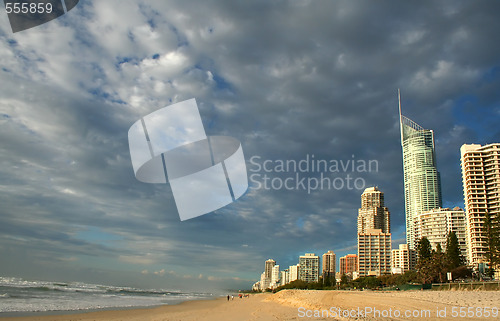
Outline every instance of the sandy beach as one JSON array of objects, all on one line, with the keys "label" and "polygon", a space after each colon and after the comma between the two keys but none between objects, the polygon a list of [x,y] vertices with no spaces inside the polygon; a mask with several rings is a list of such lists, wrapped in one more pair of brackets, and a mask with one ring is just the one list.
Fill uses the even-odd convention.
[{"label": "sandy beach", "polygon": [[493,307],[500,308],[500,292],[486,291],[428,291],[384,292],[360,291],[319,291],[287,290],[274,294],[256,294],[244,299],[235,298],[229,301],[224,298],[213,300],[191,301],[176,305],[142,309],[104,311],[66,315],[0,318],[3,321],[99,321],[138,320],[155,321],[189,321],[193,320],[222,321],[232,321],[311,320],[467,320],[500,320],[500,314],[495,314]]}]

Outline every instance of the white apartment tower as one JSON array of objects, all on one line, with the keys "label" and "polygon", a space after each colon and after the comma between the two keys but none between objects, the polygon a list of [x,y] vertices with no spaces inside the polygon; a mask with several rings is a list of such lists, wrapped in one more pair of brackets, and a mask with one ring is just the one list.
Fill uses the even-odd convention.
[{"label": "white apartment tower", "polygon": [[273,265],[271,277],[270,287],[273,289],[279,286],[280,284],[280,269],[279,271],[280,266],[279,265],[275,265],[274,267]]},{"label": "white apartment tower", "polygon": [[297,280],[298,278],[299,280],[299,273],[300,265],[298,264],[296,265],[289,266],[289,282],[292,282]]},{"label": "white apartment tower", "polygon": [[299,266],[300,264],[299,273],[299,279],[308,282],[315,282],[319,281],[319,257],[313,253],[305,253],[305,255],[299,257]]},{"label": "white apartment tower", "polygon": [[435,251],[436,248],[439,243],[444,252],[446,248],[447,237],[450,232],[455,232],[458,240],[462,256],[467,259],[466,230],[466,221],[465,212],[458,207],[453,208],[455,209],[443,208],[434,209],[420,213],[416,216],[414,224],[415,228],[415,236],[417,240],[426,237]]},{"label": "white apartment tower", "polygon": [[481,263],[486,263],[484,255],[487,248],[486,237],[483,225],[487,214],[494,219],[498,219],[500,212],[500,144],[496,143],[483,146],[476,144],[463,144],[460,150],[461,154],[461,161],[466,217],[467,253],[468,263],[476,266]]}]

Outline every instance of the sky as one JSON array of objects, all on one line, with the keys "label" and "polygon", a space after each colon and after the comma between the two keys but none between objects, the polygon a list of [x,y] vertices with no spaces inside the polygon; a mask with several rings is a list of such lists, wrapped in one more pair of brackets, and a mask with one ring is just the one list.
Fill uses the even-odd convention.
[{"label": "sky", "polygon": [[[498,40],[500,3],[489,1],[308,1],[194,1],[82,0],[75,8],[59,18],[34,28],[12,34],[6,13],[0,9],[0,241],[0,275],[36,279],[78,281],[143,287],[205,291],[248,288],[261,277],[265,260],[273,257],[282,268],[298,263],[298,256],[310,251],[320,255],[332,249],[339,257],[356,251],[356,220],[363,188],[378,186],[390,211],[393,247],[405,242],[403,179],[397,92],[400,87],[403,114],[435,134],[437,165],[441,175],[444,207],[463,206],[459,148],[463,143],[500,143],[500,44]],[[195,97],[207,135],[226,135],[240,140],[244,153],[251,187],[240,199],[214,212],[181,222],[169,184],[144,184],[134,177],[126,133],[135,121],[157,109]],[[275,166],[281,162],[298,163],[306,158],[355,165],[355,171],[282,171]],[[336,182],[335,188],[304,189],[300,184],[279,187],[278,182],[321,179],[322,175]],[[378,166],[369,169],[357,166],[370,161]],[[264,175],[276,184],[265,189]]]}]

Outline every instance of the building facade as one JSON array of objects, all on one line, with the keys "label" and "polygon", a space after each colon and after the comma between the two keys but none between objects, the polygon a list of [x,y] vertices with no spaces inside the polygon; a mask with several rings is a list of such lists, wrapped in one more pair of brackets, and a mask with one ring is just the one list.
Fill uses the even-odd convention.
[{"label": "building facade", "polygon": [[388,210],[384,205],[384,193],[379,190],[378,187],[370,187],[365,189],[361,197],[361,207],[358,211],[357,228],[358,233],[363,233],[367,230],[372,229],[379,229],[386,233],[390,233],[390,214]]},{"label": "building facade", "polygon": [[346,274],[352,277],[353,276],[353,272],[357,272],[358,270],[358,258],[357,254],[347,254],[347,255],[340,258],[339,261],[339,267],[340,275]]},{"label": "building facade", "polygon": [[271,279],[270,286],[271,289],[274,289],[280,285],[280,276],[281,276],[279,268],[281,267],[278,265],[274,265],[272,269]]},{"label": "building facade", "polygon": [[299,279],[308,282],[319,282],[319,271],[320,267],[319,262],[319,257],[313,253],[307,253],[304,255],[299,257],[299,262],[300,266],[299,271]]},{"label": "building facade", "polygon": [[289,282],[291,282],[295,281],[299,279],[299,273],[300,265],[299,264],[295,265],[289,266]]},{"label": "building facade", "polygon": [[280,285],[284,285],[289,283],[290,282],[289,277],[290,277],[289,270],[290,269],[286,269],[282,271],[281,272],[281,276]]},{"label": "building facade", "polygon": [[444,252],[446,248],[447,237],[449,232],[455,232],[458,240],[462,256],[467,259],[466,228],[466,219],[464,210],[460,209],[458,206],[453,209],[445,208],[432,209],[418,214],[415,220],[415,236],[418,241],[423,237],[426,237],[429,241],[435,251],[439,243]]},{"label": "building facade", "polygon": [[414,233],[414,220],[417,215],[425,211],[442,207],[440,175],[437,171],[433,131],[425,129],[410,119],[401,114],[401,99],[398,91],[401,140],[403,160],[405,204],[406,235],[407,243],[411,249],[415,248],[416,240]]},{"label": "building facade", "polygon": [[394,274],[402,274],[406,272],[414,269],[416,265],[416,251],[409,248],[408,244],[400,244],[398,249],[393,249],[391,257],[391,272]]},{"label": "building facade", "polygon": [[483,146],[476,144],[463,144],[460,150],[461,154],[461,161],[466,217],[466,223],[467,257],[470,264],[477,266],[482,263],[487,263],[484,256],[487,249],[486,236],[483,226],[487,215],[494,219],[499,217],[500,213],[500,144],[496,143]]},{"label": "building facade", "polygon": [[358,268],[359,276],[372,276],[370,275],[378,276],[391,273],[391,233],[385,233],[379,229],[373,229],[358,234]]},{"label": "building facade", "polygon": [[272,259],[267,259],[265,263],[265,271],[264,269],[265,276],[266,278],[271,279],[272,277],[272,270],[275,265],[276,265],[276,261]]},{"label": "building facade", "polygon": [[327,277],[329,278],[333,278],[335,277],[336,267],[336,254],[332,251],[331,250],[326,253],[323,254],[322,259],[322,274],[323,278]]}]

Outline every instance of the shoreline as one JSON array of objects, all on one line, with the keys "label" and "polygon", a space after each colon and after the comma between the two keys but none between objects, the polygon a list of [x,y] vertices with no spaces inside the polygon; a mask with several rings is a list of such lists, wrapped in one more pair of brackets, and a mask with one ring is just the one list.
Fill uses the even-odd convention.
[{"label": "shoreline", "polygon": [[[500,291],[390,291],[386,292],[378,291],[304,290],[284,290],[274,294],[270,293],[251,294],[249,298],[235,298],[229,301],[224,297],[205,300],[192,300],[173,305],[164,305],[157,307],[137,308],[53,315],[14,317],[0,317],[0,321],[149,321],[199,321],[250,321],[257,320],[262,321],[301,320],[351,320],[355,319],[367,321],[378,320],[467,320],[485,319],[479,316],[458,317],[453,315],[462,309],[468,313],[483,313],[488,310],[490,314],[495,311],[496,315],[486,319],[497,319],[500,315]],[[405,317],[406,312],[410,312],[409,316]],[[411,316],[416,312],[419,316]],[[373,313],[366,313],[368,309]],[[366,315],[359,315],[360,311]],[[357,314],[354,318],[351,313]],[[349,315],[344,315],[346,311]]]},{"label": "shoreline", "polygon": [[213,301],[218,300],[222,298],[226,298],[226,296],[214,296],[210,297],[205,297],[198,299],[196,299],[173,301],[170,303],[157,304],[153,305],[139,306],[125,306],[111,307],[95,308],[71,310],[59,310],[37,311],[20,311],[4,312],[0,312],[0,320],[7,320],[7,318],[17,318],[15,319],[24,318],[40,317],[55,316],[67,316],[83,314],[97,313],[109,311],[143,310],[147,310],[159,308],[163,307],[178,306],[188,302],[209,301]]},{"label": "shoreline", "polygon": [[[241,312],[245,315],[252,315],[255,311],[260,311],[260,307],[265,299],[272,294],[262,293],[257,294],[253,294],[248,298],[239,298],[235,295],[234,300],[227,301],[226,296],[206,299],[184,301],[177,304],[167,305],[162,305],[154,307],[117,309],[101,310],[89,312],[85,311],[70,311],[66,314],[62,311],[56,314],[48,312],[44,315],[16,316],[0,316],[0,321],[110,321],[129,320],[127,321],[160,320],[200,320],[200,316],[204,316],[201,319],[209,321],[234,320],[234,315],[239,316]],[[295,309],[289,307],[285,307],[278,303],[269,302],[264,304],[270,306],[264,314],[274,314],[273,310],[286,310],[293,313]]]}]

